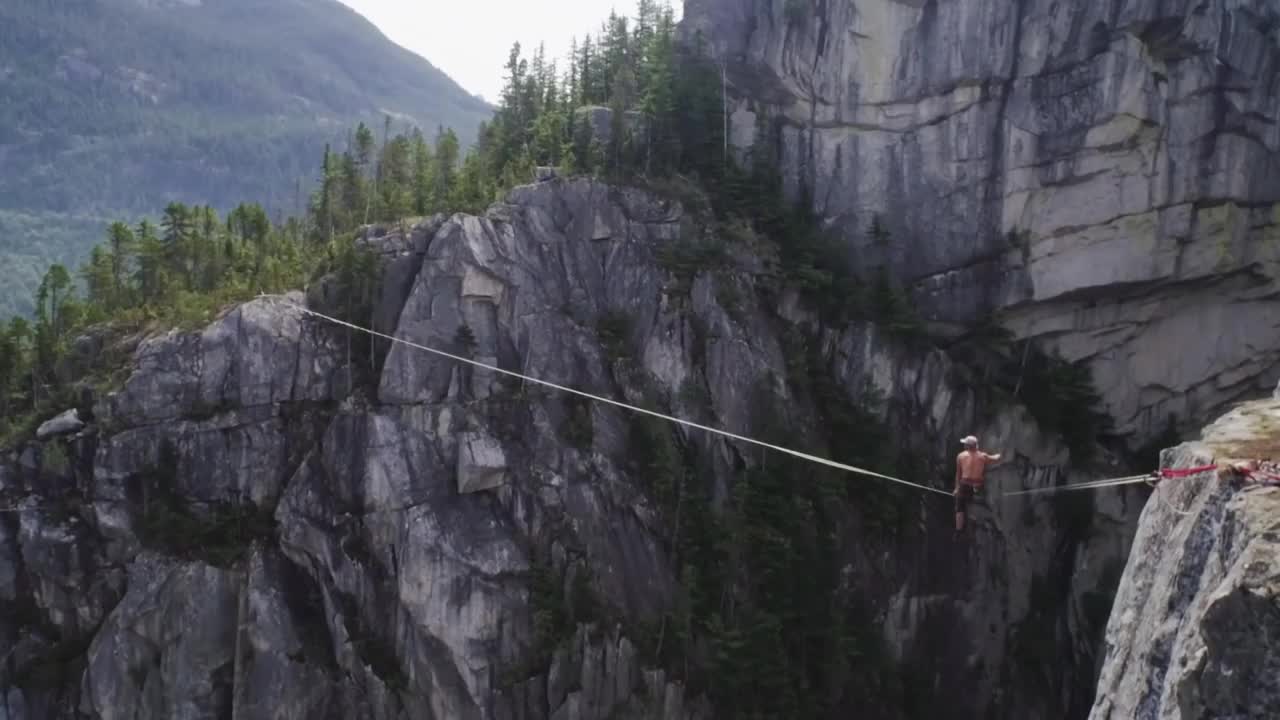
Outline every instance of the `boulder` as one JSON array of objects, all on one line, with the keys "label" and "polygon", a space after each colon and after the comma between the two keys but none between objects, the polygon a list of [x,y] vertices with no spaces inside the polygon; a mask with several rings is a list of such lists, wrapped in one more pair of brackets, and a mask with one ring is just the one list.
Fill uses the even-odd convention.
[{"label": "boulder", "polygon": [[461,434],[458,440],[457,482],[458,492],[464,494],[493,489],[505,484],[507,477],[507,461],[501,445],[495,438],[483,433],[470,432]]},{"label": "boulder", "polygon": [[45,440],[52,437],[71,434],[79,431],[84,428],[85,424],[80,418],[77,410],[73,408],[65,411],[41,424],[37,429],[36,436],[38,440]]}]

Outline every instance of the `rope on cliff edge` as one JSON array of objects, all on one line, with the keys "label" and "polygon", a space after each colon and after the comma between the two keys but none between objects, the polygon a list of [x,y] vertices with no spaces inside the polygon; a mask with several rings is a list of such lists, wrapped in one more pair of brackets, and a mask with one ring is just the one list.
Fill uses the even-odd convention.
[{"label": "rope on cliff edge", "polygon": [[1041,488],[1005,493],[1004,496],[1008,496],[1090,490],[1109,487],[1114,487],[1137,484],[1149,484],[1154,487],[1158,481],[1165,479],[1177,479],[1190,477],[1219,469],[1215,463],[1202,466],[1189,468],[1173,469],[1168,468],[1145,474],[1080,483],[1070,485]]},{"label": "rope on cliff edge", "polygon": [[1054,486],[1003,493],[1003,497],[1048,493],[1079,491],[1144,483],[1149,482],[1153,477],[1152,473],[1079,483],[1063,486]]},{"label": "rope on cliff edge", "polygon": [[951,492],[915,483],[765,442],[719,429],[632,405],[487,364],[366,328],[326,315],[297,304],[280,295],[260,294],[259,298],[275,299],[306,314],[403,345],[435,354],[452,360],[513,377],[596,401],[740,441],[791,455],[798,458],[853,473],[879,478],[921,490],[951,497]]}]

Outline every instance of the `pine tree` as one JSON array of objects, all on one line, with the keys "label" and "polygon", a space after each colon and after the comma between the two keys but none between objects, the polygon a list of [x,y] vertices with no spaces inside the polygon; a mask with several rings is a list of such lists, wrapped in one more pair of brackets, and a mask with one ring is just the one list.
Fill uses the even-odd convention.
[{"label": "pine tree", "polygon": [[676,112],[676,87],[674,41],[674,18],[668,6],[664,11],[655,11],[655,28],[644,46],[644,58],[641,68],[642,91],[641,108],[645,114],[648,131],[645,161],[646,172],[670,170],[675,164],[678,140],[674,123]]},{"label": "pine tree", "polygon": [[21,348],[10,332],[0,333],[0,417],[7,418],[13,410],[13,387],[20,382],[22,363]]},{"label": "pine tree", "polygon": [[165,208],[161,225],[162,229],[166,263],[170,272],[177,277],[182,278],[184,289],[193,290],[191,258],[191,210],[184,203],[172,202]]},{"label": "pine tree", "polygon": [[36,340],[36,366],[44,377],[50,377],[60,354],[60,347],[66,326],[64,314],[71,296],[72,288],[71,276],[63,264],[53,264],[46,273],[38,289],[35,336]]},{"label": "pine tree", "polygon": [[378,220],[387,222],[396,221],[409,215],[413,209],[413,189],[414,181],[413,150],[409,139],[403,136],[398,136],[385,144],[380,164],[381,180]]},{"label": "pine tree", "polygon": [[445,130],[441,128],[437,136],[435,150],[435,185],[432,194],[437,210],[444,206],[451,194],[456,181],[456,176],[460,154],[458,138],[452,129]]},{"label": "pine tree", "polygon": [[337,177],[334,184],[339,188],[337,207],[335,214],[334,227],[344,229],[358,225],[368,201],[368,188],[357,158],[350,152],[345,152],[338,161]]},{"label": "pine tree", "polygon": [[136,273],[136,282],[144,305],[160,301],[168,295],[168,278],[166,254],[166,248],[149,221],[143,220],[137,230],[138,246],[138,265]]},{"label": "pine tree", "polygon": [[603,101],[602,83],[599,70],[597,68],[597,58],[592,36],[588,34],[584,38],[580,51],[579,74],[580,96],[576,104],[580,106],[596,105]]},{"label": "pine tree", "polygon": [[81,275],[85,282],[87,299],[96,306],[105,310],[111,309],[115,304],[118,293],[117,279],[114,272],[112,254],[99,245],[91,250],[90,257],[87,263],[81,270]]},{"label": "pine tree", "polygon": [[324,242],[331,241],[334,228],[334,191],[335,171],[333,157],[330,146],[326,144],[323,157],[318,198],[314,201],[315,213],[316,238]]},{"label": "pine tree", "polygon": [[434,212],[435,206],[433,201],[434,153],[419,130],[415,129],[412,146],[413,166],[413,202],[415,213],[424,216]]},{"label": "pine tree", "polygon": [[132,229],[124,222],[114,222],[109,228],[111,290],[105,303],[111,308],[125,306],[129,301],[129,293],[128,280],[132,256],[135,250],[136,241]]},{"label": "pine tree", "polygon": [[566,73],[565,84],[565,102],[567,109],[571,110],[581,104],[581,79],[580,81],[582,59],[579,52],[579,48],[576,36],[571,39],[569,55],[569,66]]},{"label": "pine tree", "polygon": [[362,121],[356,129],[355,138],[355,159],[358,167],[363,177],[367,177],[374,158],[375,140],[372,132]]}]

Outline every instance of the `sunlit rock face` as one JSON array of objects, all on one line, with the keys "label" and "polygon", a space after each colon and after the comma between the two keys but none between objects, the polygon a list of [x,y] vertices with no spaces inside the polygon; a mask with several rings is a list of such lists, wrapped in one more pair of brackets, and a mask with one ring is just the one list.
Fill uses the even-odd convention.
[{"label": "sunlit rock face", "polygon": [[[1280,487],[1240,486],[1209,472],[1184,480],[1163,483],[1144,511],[1106,632],[1106,658],[1090,720],[1141,718],[1167,720],[1214,717],[1265,718],[1280,716],[1280,648],[1274,640],[1280,632]],[[1195,468],[1215,460],[1224,464],[1275,456],[1280,447],[1280,399],[1241,405],[1209,426],[1199,440],[1165,451],[1163,461],[1168,468]]]},{"label": "sunlit rock face", "polygon": [[[1162,432],[1173,414],[1183,433],[1192,433],[1235,401],[1255,397],[1280,378],[1280,313],[1276,313],[1280,216],[1280,8],[1265,0],[1111,0],[1064,2],[1057,0],[820,0],[687,0],[682,31],[689,44],[700,40],[727,69],[731,143],[741,154],[773,157],[794,197],[804,192],[859,258],[887,262],[910,284],[927,316],[941,323],[969,324],[998,313],[1015,335],[1043,340],[1072,360],[1087,359],[1119,428],[1141,443]],[[866,231],[876,213],[893,235],[887,245],[878,244]]]}]

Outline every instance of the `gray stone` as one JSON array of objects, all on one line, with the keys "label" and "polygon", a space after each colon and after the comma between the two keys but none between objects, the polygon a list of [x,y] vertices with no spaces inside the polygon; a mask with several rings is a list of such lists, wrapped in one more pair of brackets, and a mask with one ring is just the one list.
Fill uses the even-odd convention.
[{"label": "gray stone", "polygon": [[[1144,510],[1106,631],[1107,651],[1090,720],[1117,720],[1137,717],[1164,720],[1211,717],[1260,719],[1280,716],[1280,648],[1274,640],[1280,635],[1280,488],[1236,488],[1211,472],[1178,481],[1161,482]],[[1201,440],[1164,452],[1165,467],[1195,467],[1215,458],[1221,463],[1248,459],[1259,448],[1280,448],[1280,398],[1241,406],[1207,427]]]},{"label": "gray stone", "polygon": [[[575,110],[575,120],[582,129],[580,137],[583,142],[597,141],[603,148],[608,148],[613,140],[615,113],[611,108],[599,106],[584,106]],[[648,134],[648,118],[644,113],[637,111],[625,111],[621,119],[621,127],[624,139],[637,144],[643,143]]]},{"label": "gray stone", "polygon": [[19,690],[15,688],[10,690],[5,696],[0,704],[0,720],[28,720],[28,716],[25,709],[25,705],[23,693]]},{"label": "gray stone", "polygon": [[202,565],[177,565],[142,555],[130,569],[130,589],[105,622],[88,650],[88,666],[83,677],[81,711],[99,719],[165,717],[189,719],[231,714],[232,697],[230,680],[235,667],[239,587],[235,574]]},{"label": "gray stone", "polygon": [[77,409],[71,408],[41,424],[36,431],[36,438],[42,440],[61,435],[71,434],[83,429],[85,423],[79,419]]},{"label": "gray stone", "polygon": [[[1135,445],[1162,432],[1174,414],[1183,432],[1193,432],[1234,403],[1270,389],[1280,376],[1280,178],[1280,48],[1275,32],[1280,6],[1265,0],[1116,0],[1064,3],[1057,0],[746,2],[739,0],[687,0],[681,29],[688,43],[700,32],[714,60],[728,69],[730,141],[741,158],[762,151],[777,158],[786,188],[794,198],[807,187],[815,209],[868,266],[883,262],[908,281],[927,320],[967,325],[995,312],[1019,338],[1037,338],[1069,359],[1088,361],[1120,431],[1134,434]],[[865,231],[877,212],[893,237],[882,247]]]},{"label": "gray stone", "polygon": [[[83,504],[34,494],[44,486],[36,463],[10,462],[0,473],[0,490],[26,504],[54,507],[0,522],[0,593],[28,598],[41,623],[0,619],[0,642],[12,639],[19,672],[55,650],[45,626],[87,645],[85,672],[55,687],[20,687],[31,714],[71,697],[86,717],[195,717],[199,710],[247,718],[620,718],[678,720],[715,717],[717,709],[638,657],[633,628],[658,625],[679,599],[668,527],[633,467],[633,413],[600,403],[575,416],[565,394],[401,343],[372,346],[382,372],[366,387],[346,382],[346,330],[310,318],[288,303],[327,303],[335,297],[324,280],[307,292],[243,303],[198,332],[161,334],[140,342],[125,386],[94,408],[103,430],[75,476],[93,481]],[[453,215],[364,232],[360,242],[376,256],[384,281],[372,321],[392,335],[437,350],[650,408],[670,398],[674,411],[741,434],[753,432],[752,393],[788,373],[786,327],[817,323],[790,292],[768,303],[747,290],[764,261],[737,247],[732,264],[680,288],[658,260],[661,250],[703,231],[677,201],[580,178],[520,186],[482,216]],[[1096,665],[1089,602],[1124,554],[1136,515],[1135,492],[1115,488],[1090,499],[1094,522],[1087,536],[1067,535],[1052,504],[1022,497],[992,500],[975,510],[973,541],[960,549],[933,531],[951,522],[947,497],[921,498],[901,537],[891,543],[850,519],[840,598],[867,604],[895,659],[941,679],[920,695],[950,700],[964,713],[1001,720],[1059,718],[1063,699],[1087,692]],[[987,404],[947,355],[904,347],[869,324],[825,329],[815,340],[840,385],[856,402],[864,386],[890,399],[883,415],[903,453],[948,462],[962,427],[1013,460],[992,473],[993,489],[1043,486],[1062,481],[1070,454],[1020,407]],[[530,667],[536,636],[528,582],[532,547],[541,548],[571,589],[582,567],[589,567],[593,593],[619,624],[577,627],[557,643],[550,667]],[[677,428],[690,449],[705,459],[718,504],[726,501],[743,468],[770,460],[756,448]],[[1046,620],[1062,628],[1053,678],[1017,661],[1021,625]],[[812,427],[818,417],[806,398],[787,394],[780,407],[798,427]],[[206,528],[217,523],[208,547],[171,547],[172,535]],[[626,317],[625,338],[602,342],[604,319]],[[1033,594],[1045,577],[1066,578],[1048,601]],[[875,480],[850,476],[855,492],[882,492]],[[945,488],[946,479],[929,475],[909,479]],[[939,634],[931,629],[959,622],[967,631]],[[163,510],[166,497],[179,504],[177,518]]]},{"label": "gray stone", "polygon": [[485,434],[471,432],[461,434],[458,439],[458,454],[457,475],[458,491],[464,494],[497,488],[506,483],[507,469],[506,457],[499,442],[494,438]]}]

